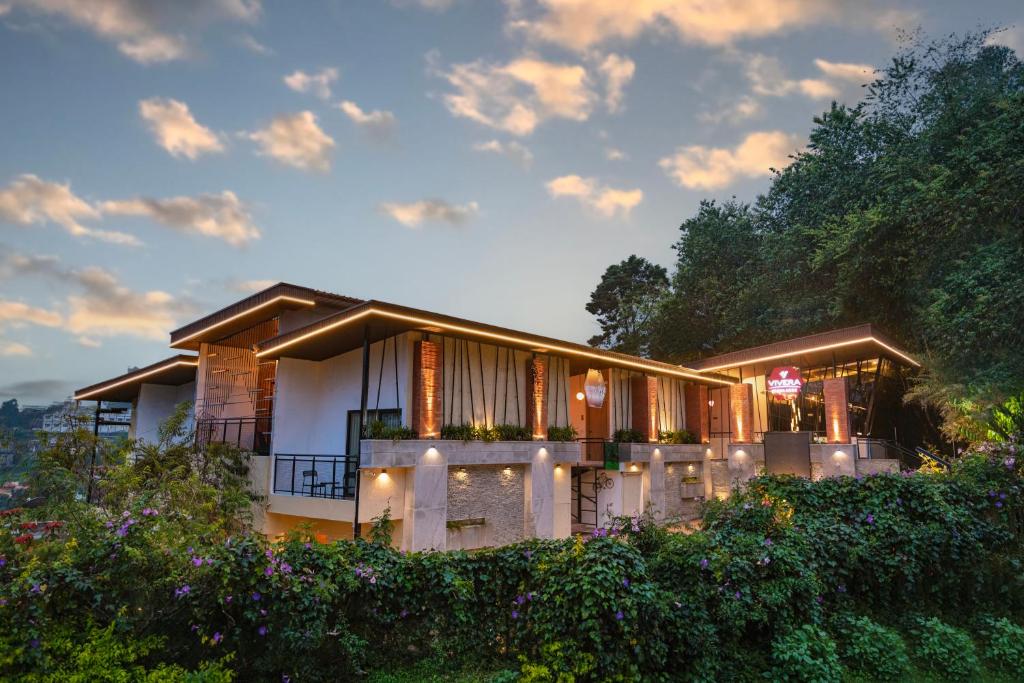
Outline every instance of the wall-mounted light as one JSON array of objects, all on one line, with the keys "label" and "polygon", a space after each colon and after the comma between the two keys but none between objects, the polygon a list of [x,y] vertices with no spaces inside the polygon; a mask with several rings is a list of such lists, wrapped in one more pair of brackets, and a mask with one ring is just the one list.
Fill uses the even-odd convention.
[{"label": "wall-mounted light", "polygon": [[575,396],[577,400],[581,401],[585,399],[585,395],[584,392],[580,391],[578,392],[577,392]]},{"label": "wall-mounted light", "polygon": [[629,469],[630,469],[631,472],[637,472],[639,469],[637,465],[635,464],[631,464]]}]

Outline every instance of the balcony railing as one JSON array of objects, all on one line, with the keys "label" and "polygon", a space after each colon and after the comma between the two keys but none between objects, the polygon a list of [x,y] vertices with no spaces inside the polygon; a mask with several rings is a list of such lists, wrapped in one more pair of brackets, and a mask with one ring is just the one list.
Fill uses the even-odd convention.
[{"label": "balcony railing", "polygon": [[202,447],[212,443],[224,443],[265,456],[269,454],[271,437],[272,417],[245,417],[241,418],[199,419],[196,423],[196,435],[197,445]]},{"label": "balcony railing", "polygon": [[333,499],[350,499],[355,497],[356,477],[359,456],[345,455],[309,455],[275,454],[273,494]]}]

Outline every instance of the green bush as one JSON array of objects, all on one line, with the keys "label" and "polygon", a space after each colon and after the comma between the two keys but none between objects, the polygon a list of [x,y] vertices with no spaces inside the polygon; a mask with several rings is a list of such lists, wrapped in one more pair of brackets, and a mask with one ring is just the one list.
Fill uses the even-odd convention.
[{"label": "green bush", "polygon": [[647,439],[640,430],[630,429],[619,429],[614,432],[612,440],[617,443],[646,443]]},{"label": "green bush", "polygon": [[368,426],[366,438],[371,439],[399,441],[397,440],[403,440],[418,439],[417,433],[409,427],[403,426],[390,426],[380,420],[373,420]]},{"label": "green bush", "polygon": [[983,637],[984,647],[983,654],[985,662],[990,669],[1006,674],[1019,675],[1024,671],[1024,628],[1004,618],[995,618],[989,617],[981,620],[980,631]]},{"label": "green bush", "polygon": [[448,440],[458,440],[466,442],[476,440],[485,442],[506,441],[528,441],[532,439],[530,431],[525,427],[512,424],[497,424],[490,427],[482,425],[474,425],[466,423],[458,425],[443,425],[441,429],[441,439]]},{"label": "green bush", "polygon": [[881,625],[864,616],[840,618],[836,620],[834,631],[839,639],[841,660],[849,670],[863,676],[865,680],[878,681],[899,681],[905,678],[910,667],[910,661],[905,643],[899,633],[894,630]]},{"label": "green bush", "polygon": [[841,680],[843,672],[834,642],[825,630],[813,624],[805,624],[777,638],[772,642],[772,663],[771,679],[775,681],[797,681],[803,683],[826,683]]},{"label": "green bush", "polygon": [[549,441],[562,442],[575,441],[578,435],[575,427],[570,425],[565,427],[552,426],[548,428],[547,438]]},{"label": "green bush", "polygon": [[658,442],[664,444],[695,444],[699,443],[698,438],[691,432],[685,429],[671,431],[660,431],[658,435]]},{"label": "green bush", "polygon": [[936,618],[919,617],[913,621],[910,630],[913,637],[913,649],[914,657],[922,669],[945,677],[950,680],[970,680],[978,677],[980,666],[974,644],[967,633]]}]

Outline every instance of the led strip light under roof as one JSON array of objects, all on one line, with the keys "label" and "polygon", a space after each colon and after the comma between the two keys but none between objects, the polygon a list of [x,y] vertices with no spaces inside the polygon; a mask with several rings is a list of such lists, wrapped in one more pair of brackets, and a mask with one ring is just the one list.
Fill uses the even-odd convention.
[{"label": "led strip light under roof", "polygon": [[246,316],[259,309],[273,304],[282,300],[286,300],[309,306],[315,306],[316,302],[286,295],[280,295],[275,298],[254,306],[248,308],[221,321],[219,321],[193,333],[173,343],[175,347],[211,330],[224,325],[242,317]]},{"label": "led strip light under roof", "polygon": [[181,365],[194,367],[198,367],[198,359],[191,361],[181,360],[179,359],[174,361],[160,366],[144,373],[130,376],[122,380],[108,384],[102,385],[84,394],[74,396],[75,400],[85,400],[90,396],[103,391],[128,383],[133,382],[156,373]]},{"label": "led strip light under roof", "polygon": [[333,329],[353,322],[365,316],[376,313],[383,316],[427,326],[434,326],[457,332],[481,336],[534,348],[542,348],[547,351],[592,358],[599,360],[635,367],[642,370],[720,384],[728,386],[735,383],[707,377],[695,373],[665,368],[658,368],[638,362],[606,356],[596,352],[589,352],[508,335],[453,324],[433,319],[428,319],[391,312],[379,309],[371,308],[307,333],[258,352],[257,357],[263,356],[290,346]]},{"label": "led strip light under roof", "polygon": [[710,372],[723,369],[737,367],[809,353],[817,351],[825,350],[867,342],[874,342],[917,367],[920,367],[920,363],[902,352],[872,336],[808,348],[766,356],[750,360],[719,365],[700,369],[699,372]]}]

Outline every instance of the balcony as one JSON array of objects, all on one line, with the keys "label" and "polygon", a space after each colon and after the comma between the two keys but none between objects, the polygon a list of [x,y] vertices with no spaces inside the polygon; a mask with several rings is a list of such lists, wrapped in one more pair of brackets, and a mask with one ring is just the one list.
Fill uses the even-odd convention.
[{"label": "balcony", "polygon": [[354,499],[355,495],[358,456],[344,455],[311,455],[275,454],[272,493],[276,495],[297,496],[335,500]]},{"label": "balcony", "polygon": [[196,443],[200,447],[213,443],[223,443],[245,450],[251,451],[257,455],[265,456],[269,454],[271,437],[272,417],[242,417],[238,418],[221,418],[217,419],[205,418],[196,421]]}]

